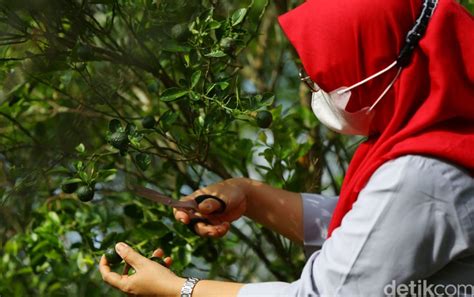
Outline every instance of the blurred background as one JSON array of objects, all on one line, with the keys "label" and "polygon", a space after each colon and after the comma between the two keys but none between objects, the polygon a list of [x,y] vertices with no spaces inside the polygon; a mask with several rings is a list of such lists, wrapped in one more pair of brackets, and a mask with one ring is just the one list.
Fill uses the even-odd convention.
[{"label": "blurred background", "polygon": [[[98,260],[105,250],[118,241],[125,241],[147,256],[158,246],[174,258],[173,270],[178,274],[243,282],[252,282],[277,280],[290,282],[298,279],[305,260],[302,248],[267,229],[244,218],[234,223],[231,232],[219,240],[199,238],[174,220],[171,209],[154,204],[136,196],[128,190],[131,185],[139,184],[156,189],[177,199],[199,188],[227,178],[243,176],[264,181],[274,186],[297,192],[323,192],[330,195],[338,193],[349,160],[360,139],[339,136],[319,125],[309,107],[309,92],[298,80],[298,60],[277,23],[277,16],[303,3],[295,0],[214,1],[156,0],[0,0],[0,140],[0,296],[120,296],[103,283],[97,269]],[[462,2],[472,13],[474,1],[470,0]]]}]

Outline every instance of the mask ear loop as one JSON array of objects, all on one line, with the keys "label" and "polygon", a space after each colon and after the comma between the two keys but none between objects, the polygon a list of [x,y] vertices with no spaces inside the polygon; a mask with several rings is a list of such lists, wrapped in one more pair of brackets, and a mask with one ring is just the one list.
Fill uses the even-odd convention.
[{"label": "mask ear loop", "polygon": [[402,70],[402,67],[399,67],[399,68],[396,75],[389,85],[388,86],[382,93],[379,97],[374,103],[367,111],[366,113],[370,113],[380,101],[386,94],[393,85],[398,78]]},{"label": "mask ear loop", "polygon": [[[385,73],[390,70],[397,65],[397,61],[394,61],[394,62],[384,69],[376,73],[357,83],[347,88],[337,91],[337,94],[340,95],[345,93],[359,86],[364,84],[370,80]],[[402,67],[399,67],[397,73],[393,79],[390,83],[380,95],[377,99],[367,111],[366,113],[370,113],[380,101],[386,94],[393,85],[399,76],[402,70]]]},{"label": "mask ear loop", "polygon": [[394,62],[384,69],[376,73],[357,83],[351,86],[341,90],[337,91],[337,94],[340,95],[349,91],[359,86],[364,84],[370,80],[371,80],[376,77],[381,75],[390,70],[397,65],[397,61],[394,61]]}]

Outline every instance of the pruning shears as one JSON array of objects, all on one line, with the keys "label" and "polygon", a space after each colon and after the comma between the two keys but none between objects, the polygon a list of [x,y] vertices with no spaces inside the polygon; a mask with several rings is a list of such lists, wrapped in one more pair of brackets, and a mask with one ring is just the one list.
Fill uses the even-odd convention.
[{"label": "pruning shears", "polygon": [[[220,203],[220,208],[212,213],[210,214],[219,214],[224,212],[226,208],[226,203],[220,198],[216,196],[208,194],[203,194],[198,196],[191,200],[183,201],[176,200],[168,196],[146,187],[136,185],[134,188],[135,193],[138,195],[146,198],[157,203],[173,207],[173,208],[190,210],[193,212],[198,212],[199,210],[198,205],[207,199],[214,199]],[[207,224],[211,224],[209,220],[205,218],[199,217],[195,217],[190,219],[188,226],[192,232],[196,233],[195,229],[195,225],[200,222]]]}]

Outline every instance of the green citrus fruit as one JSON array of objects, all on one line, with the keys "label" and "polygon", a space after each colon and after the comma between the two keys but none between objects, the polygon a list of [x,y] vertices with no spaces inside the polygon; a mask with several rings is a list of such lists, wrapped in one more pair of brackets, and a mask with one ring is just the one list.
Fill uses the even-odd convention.
[{"label": "green citrus fruit", "polygon": [[94,196],[94,189],[91,187],[87,185],[82,185],[77,189],[76,193],[80,201],[81,200],[83,202],[87,202],[92,200]]},{"label": "green citrus fruit", "polygon": [[118,253],[116,252],[115,248],[111,247],[106,250],[104,254],[106,258],[109,265],[114,265],[119,263],[123,260],[122,259]]},{"label": "green citrus fruit", "polygon": [[128,136],[125,132],[117,131],[110,136],[109,143],[110,141],[111,145],[118,149],[122,149],[121,150],[126,148],[129,142]]},{"label": "green citrus fruit", "polygon": [[142,120],[142,126],[147,129],[152,129],[156,125],[156,121],[153,116],[152,116],[148,115],[150,116],[145,116]]},{"label": "green citrus fruit", "polygon": [[257,112],[256,119],[257,125],[262,128],[268,128],[271,124],[273,120],[272,114],[268,111],[265,110]]},{"label": "green citrus fruit", "polygon": [[78,183],[66,183],[62,185],[61,188],[63,192],[69,194],[73,193],[77,190],[78,186]]},{"label": "green citrus fruit", "polygon": [[142,219],[143,217],[143,211],[140,207],[135,204],[128,204],[123,207],[123,211],[125,215],[131,218],[138,219]]}]

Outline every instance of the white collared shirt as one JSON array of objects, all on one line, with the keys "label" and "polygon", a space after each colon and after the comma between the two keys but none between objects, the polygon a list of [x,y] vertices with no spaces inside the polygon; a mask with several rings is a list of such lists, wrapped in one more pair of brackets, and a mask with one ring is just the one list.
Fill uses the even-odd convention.
[{"label": "white collared shirt", "polygon": [[419,296],[439,296],[454,292],[463,297],[463,288],[468,296],[474,296],[474,180],[468,172],[454,165],[435,158],[413,155],[407,155],[387,162],[374,173],[354,204],[352,210],[346,214],[340,227],[335,229],[331,237],[326,240],[327,229],[337,198],[313,194],[302,194],[304,213],[304,238],[305,252],[309,257],[299,280],[292,283],[273,282],[245,284],[240,291],[238,297],[257,296],[359,296],[363,297],[393,295],[403,293]]}]

